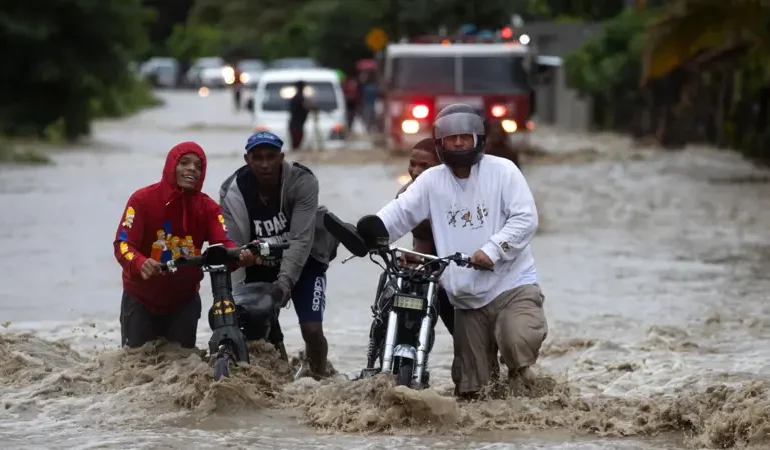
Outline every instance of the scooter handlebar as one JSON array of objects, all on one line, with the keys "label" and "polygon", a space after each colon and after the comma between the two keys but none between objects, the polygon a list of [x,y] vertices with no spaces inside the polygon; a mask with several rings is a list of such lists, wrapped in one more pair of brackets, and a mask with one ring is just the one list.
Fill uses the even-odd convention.
[{"label": "scooter handlebar", "polygon": [[[201,255],[190,257],[184,256],[161,264],[161,270],[173,272],[182,267],[195,266],[218,265],[226,263],[221,256],[221,253],[215,255],[212,253],[214,248],[224,248],[221,244],[210,246]],[[291,245],[287,242],[279,243],[272,243],[255,241],[236,248],[226,249],[226,259],[237,260],[242,250],[249,250],[257,256],[264,257],[269,256],[277,251],[287,249]],[[222,250],[215,250],[220,252]]]}]

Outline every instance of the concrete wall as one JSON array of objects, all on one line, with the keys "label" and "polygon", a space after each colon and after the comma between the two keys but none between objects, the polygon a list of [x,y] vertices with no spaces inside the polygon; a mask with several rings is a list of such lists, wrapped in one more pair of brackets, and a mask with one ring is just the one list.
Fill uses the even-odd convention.
[{"label": "concrete wall", "polygon": [[[590,123],[590,101],[578,98],[576,92],[567,88],[564,69],[562,65],[554,67],[542,77],[536,87],[536,121],[566,129],[579,131],[587,129]],[[535,22],[521,27],[521,32],[530,35],[532,45],[538,55],[562,58],[582,45],[585,39],[600,29],[601,24],[595,23],[573,23]]]}]

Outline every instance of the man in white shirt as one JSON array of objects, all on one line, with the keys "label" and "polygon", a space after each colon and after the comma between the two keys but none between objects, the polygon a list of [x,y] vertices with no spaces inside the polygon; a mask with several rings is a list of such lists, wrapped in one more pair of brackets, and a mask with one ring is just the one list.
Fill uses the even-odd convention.
[{"label": "man in white shirt", "polygon": [[[538,216],[534,200],[527,183],[516,165],[509,160],[484,154],[485,130],[483,119],[468,105],[449,105],[437,118],[434,125],[434,137],[438,154],[444,164],[426,169],[407,190],[377,213],[392,242],[400,238],[425,219],[430,220],[437,253],[441,257],[459,252],[470,254],[472,262],[493,270],[479,271],[452,265],[445,270],[440,281],[455,308],[454,357],[452,376],[458,396],[473,397],[489,382],[499,349],[511,377],[520,376],[526,381],[532,381],[531,366],[536,362],[540,348],[547,334],[547,324],[543,309],[544,296],[539,286],[530,244],[538,225]],[[359,229],[363,236],[367,231]]]}]

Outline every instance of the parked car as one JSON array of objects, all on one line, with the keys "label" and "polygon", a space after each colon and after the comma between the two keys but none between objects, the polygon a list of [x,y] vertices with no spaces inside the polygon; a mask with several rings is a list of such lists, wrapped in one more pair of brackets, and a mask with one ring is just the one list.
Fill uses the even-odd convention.
[{"label": "parked car", "polygon": [[227,85],[226,79],[233,76],[233,69],[225,64],[224,58],[218,57],[204,57],[197,59],[187,72],[185,76],[186,84],[193,87],[223,87]]},{"label": "parked car", "polygon": [[160,87],[171,88],[176,87],[179,68],[179,64],[174,58],[166,57],[153,57],[139,66],[139,76],[149,81],[153,86]]},{"label": "parked car", "polygon": [[306,57],[292,57],[288,58],[281,58],[269,62],[268,67],[271,69],[304,69],[319,68],[320,66],[314,59]]},{"label": "parked car", "polygon": [[342,146],[345,134],[346,107],[340,81],[336,73],[328,69],[313,68],[311,69],[294,69],[268,70],[263,73],[258,82],[252,97],[247,101],[246,108],[252,111],[254,128],[261,131],[269,131],[277,135],[286,142],[290,142],[290,135],[288,130],[289,118],[289,102],[296,93],[295,82],[304,81],[306,85],[303,91],[308,102],[315,106],[316,111],[310,113],[304,128],[303,148],[312,147],[332,148]]},{"label": "parked car", "polygon": [[251,87],[256,86],[258,79],[265,70],[266,66],[262,60],[255,59],[240,60],[236,66],[237,71],[240,75],[240,82],[244,85]]}]

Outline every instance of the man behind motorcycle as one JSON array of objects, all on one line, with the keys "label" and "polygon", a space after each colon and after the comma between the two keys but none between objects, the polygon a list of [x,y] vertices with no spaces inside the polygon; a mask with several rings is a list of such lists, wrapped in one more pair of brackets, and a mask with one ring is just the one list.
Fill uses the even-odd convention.
[{"label": "man behind motorcycle", "polygon": [[454,265],[448,266],[442,276],[441,283],[455,308],[454,357],[452,376],[458,395],[465,397],[474,396],[489,382],[499,349],[511,377],[518,375],[530,382],[533,377],[530,368],[536,362],[540,348],[547,334],[547,324],[543,309],[544,296],[539,286],[530,244],[538,226],[538,217],[534,200],[526,181],[516,165],[506,159],[484,154],[485,130],[483,119],[478,115],[467,111],[468,105],[449,105],[434,122],[434,138],[439,157],[444,164],[425,170],[405,192],[381,209],[376,215],[381,226],[358,230],[371,243],[380,235],[387,233],[391,242],[397,240],[425,219],[430,219],[437,255],[441,257],[458,252],[472,254],[471,261],[492,271],[474,271]]},{"label": "man behind motorcycle", "polygon": [[[274,296],[279,307],[287,306],[289,298],[293,299],[312,374],[318,377],[325,376],[328,346],[323,330],[323,315],[326,303],[326,272],[329,262],[335,257],[338,241],[327,232],[318,217],[322,218],[327,208],[318,205],[319,188],[317,179],[309,169],[295,162],[291,163],[284,160],[283,141],[271,132],[258,132],[248,138],[244,158],[246,165],[240,168],[223,182],[220,192],[220,202],[227,227],[233,240],[244,243],[254,240],[271,243],[289,242],[289,248],[283,251],[282,257],[263,257],[253,266],[233,273],[233,284],[236,289],[244,290],[240,283],[273,282]],[[267,340],[275,345],[286,359],[283,336],[276,317]]]},{"label": "man behind motorcycle", "polygon": [[[441,163],[436,153],[434,139],[426,138],[417,143],[412,150],[409,161],[408,172],[412,180],[402,187],[397,194],[396,198],[407,190],[418,176],[426,170]],[[436,254],[430,221],[426,219],[412,230],[413,240],[413,249],[417,252],[427,254]],[[454,309],[448,298],[445,290],[439,287],[437,294],[438,304],[438,314],[451,336],[454,332]],[[417,264],[420,259],[409,255],[404,255],[404,263]],[[380,280],[380,286],[384,286],[385,276],[384,273]]]},{"label": "man behind motorcycle", "polygon": [[[414,181],[424,171],[441,163],[436,151],[436,145],[433,138],[425,138],[417,143],[412,149],[409,162],[408,170],[411,180],[400,189],[396,196],[401,195]],[[516,166],[520,167],[517,153],[507,142],[507,137],[499,122],[487,124],[487,130],[496,131],[494,142],[486,141],[485,153],[511,160]],[[417,252],[427,254],[435,254],[435,247],[429,220],[425,220],[412,230],[413,240],[413,249]],[[454,332],[454,309],[448,298],[444,289],[439,287],[438,294],[438,314],[451,336]],[[437,117],[437,119],[454,112],[463,112],[476,113],[473,108],[463,104],[458,104],[443,109]],[[404,261],[413,264],[419,262],[419,258],[409,255],[404,255]],[[380,287],[384,282],[384,273],[380,281]]]}]

